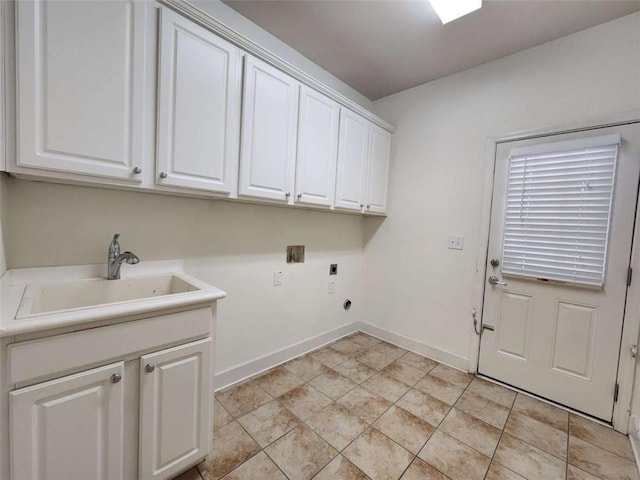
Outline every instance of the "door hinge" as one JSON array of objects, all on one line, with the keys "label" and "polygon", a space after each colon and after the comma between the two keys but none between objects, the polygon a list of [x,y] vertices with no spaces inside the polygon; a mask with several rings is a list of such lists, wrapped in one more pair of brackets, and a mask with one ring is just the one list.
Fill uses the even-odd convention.
[{"label": "door hinge", "polygon": [[633,271],[631,267],[628,268],[627,279],[627,286],[630,286],[631,284]]},{"label": "door hinge", "polygon": [[619,383],[616,383],[614,390],[614,403],[616,403],[618,399],[619,389]]}]

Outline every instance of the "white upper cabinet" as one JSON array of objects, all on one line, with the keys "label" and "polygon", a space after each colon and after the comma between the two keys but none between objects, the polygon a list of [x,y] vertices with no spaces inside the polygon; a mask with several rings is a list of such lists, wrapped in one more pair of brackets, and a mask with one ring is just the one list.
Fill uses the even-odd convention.
[{"label": "white upper cabinet", "polygon": [[335,188],[340,108],[339,104],[325,96],[305,86],[300,86],[300,102],[298,128],[297,158],[296,165],[295,202],[316,205],[329,206],[333,204]]},{"label": "white upper cabinet", "polygon": [[242,56],[237,48],[219,37],[168,9],[162,7],[160,27],[158,127],[158,142],[156,184],[198,189],[231,194],[236,194],[239,151],[240,105]]},{"label": "white upper cabinet", "polygon": [[391,134],[387,131],[375,125],[371,125],[369,139],[369,150],[367,172],[365,211],[367,213],[386,213],[386,207],[389,163],[391,144]]},{"label": "white upper cabinet", "polygon": [[247,56],[245,67],[243,114],[243,123],[241,147],[239,194],[243,196],[255,197],[285,202],[290,202],[294,183],[298,98],[298,82],[275,68],[251,56]]},{"label": "white upper cabinet", "polygon": [[17,166],[113,178],[138,182],[143,158],[143,120],[145,29],[146,2],[126,1],[109,2],[101,1],[49,1],[17,1],[17,67],[19,136]]},{"label": "white upper cabinet", "polygon": [[364,196],[365,178],[369,147],[369,133],[370,125],[368,121],[355,113],[343,108],[341,116],[337,171],[337,176],[335,200],[335,207],[345,209],[361,211],[364,205]]}]

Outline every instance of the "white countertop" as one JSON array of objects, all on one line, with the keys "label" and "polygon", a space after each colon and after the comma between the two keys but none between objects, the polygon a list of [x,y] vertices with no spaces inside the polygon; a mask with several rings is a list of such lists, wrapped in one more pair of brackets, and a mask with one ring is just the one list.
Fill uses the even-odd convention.
[{"label": "white countertop", "polygon": [[184,273],[182,260],[142,262],[135,265],[122,264],[121,275],[122,279],[152,275],[172,274],[199,288],[199,290],[92,306],[45,313],[16,318],[27,286],[49,284],[103,278],[106,271],[106,264],[21,269],[9,270],[0,279],[0,338],[20,334],[24,334],[109,319],[129,316],[211,302],[224,298],[227,293],[221,290]]}]

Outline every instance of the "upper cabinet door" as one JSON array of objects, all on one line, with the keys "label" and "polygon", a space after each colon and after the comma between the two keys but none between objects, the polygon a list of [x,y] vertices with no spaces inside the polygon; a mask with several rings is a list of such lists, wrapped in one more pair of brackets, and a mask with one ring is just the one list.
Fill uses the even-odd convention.
[{"label": "upper cabinet door", "polygon": [[237,173],[239,153],[241,58],[239,50],[234,46],[168,9],[162,7],[161,11],[158,122],[158,150],[156,180],[158,184],[206,190],[234,194],[237,188]]},{"label": "upper cabinet door", "polygon": [[367,178],[367,199],[365,207],[365,212],[370,213],[386,213],[386,207],[389,163],[391,144],[391,134],[387,131],[373,124],[371,128],[369,142],[369,156]]},{"label": "upper cabinet door", "polygon": [[143,152],[143,122],[145,30],[146,2],[128,1],[68,1],[62,2],[35,0],[17,2],[17,67],[19,132],[17,166],[27,167],[128,180],[139,181]]},{"label": "upper cabinet door", "polygon": [[298,82],[284,73],[253,57],[247,56],[245,73],[239,192],[241,195],[289,202],[293,188],[296,142],[298,95]]},{"label": "upper cabinet door", "polygon": [[139,478],[147,480],[158,480],[171,478],[209,453],[212,404],[213,392],[211,382],[212,373],[211,362],[212,338],[202,340],[142,356],[140,360],[140,423]]},{"label": "upper cabinet door", "polygon": [[298,131],[297,160],[296,165],[295,202],[319,205],[331,206],[334,200],[340,107],[335,101],[305,86],[301,86]]},{"label": "upper cabinet door", "polygon": [[339,148],[338,153],[337,178],[335,202],[335,207],[361,211],[364,205],[364,190],[366,166],[368,158],[370,124],[367,120],[352,112],[343,108],[341,114]]}]

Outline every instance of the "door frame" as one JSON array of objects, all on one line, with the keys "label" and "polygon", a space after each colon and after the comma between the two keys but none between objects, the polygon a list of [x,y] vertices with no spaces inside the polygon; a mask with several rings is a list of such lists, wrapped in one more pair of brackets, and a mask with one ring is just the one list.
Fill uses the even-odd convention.
[{"label": "door frame", "polygon": [[[481,219],[476,267],[475,291],[473,296],[474,313],[479,328],[482,324],[488,253],[491,214],[497,146],[502,143],[553,136],[561,134],[581,132],[601,128],[612,127],[636,123],[640,123],[640,108],[604,117],[593,120],[507,133],[486,138]],[[630,354],[631,346],[637,344],[640,331],[640,208],[636,208],[630,266],[635,271],[634,280],[628,289],[624,317],[620,353],[618,365],[618,380],[619,386],[618,399],[614,406],[612,422],[615,429],[627,434],[631,406],[636,360]],[[479,364],[480,336],[473,329],[468,354],[469,361],[468,368],[470,372],[477,373]]]}]

